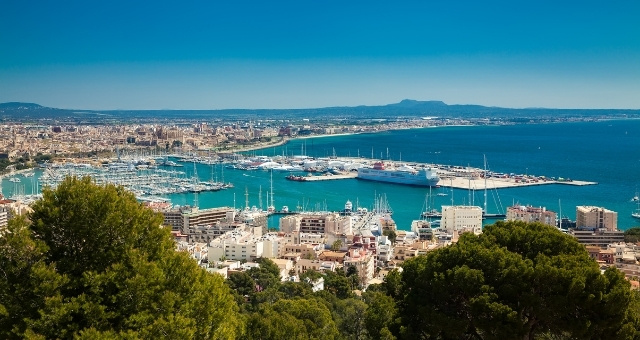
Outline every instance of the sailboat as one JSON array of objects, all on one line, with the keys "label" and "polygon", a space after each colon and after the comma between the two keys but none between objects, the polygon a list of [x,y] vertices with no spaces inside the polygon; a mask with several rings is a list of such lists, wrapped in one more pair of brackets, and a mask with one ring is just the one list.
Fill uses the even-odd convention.
[{"label": "sailboat", "polygon": [[[438,226],[440,224],[440,220],[439,220],[442,216],[441,211],[440,213],[437,209],[431,208],[432,198],[431,189],[430,187],[429,193],[426,197],[425,199],[424,208],[425,208],[421,214],[421,218],[429,222],[434,226]],[[432,219],[436,219],[437,220],[432,220]]]},{"label": "sailboat", "polygon": [[640,201],[637,202],[637,207],[635,211],[631,214],[632,217],[640,219]]}]

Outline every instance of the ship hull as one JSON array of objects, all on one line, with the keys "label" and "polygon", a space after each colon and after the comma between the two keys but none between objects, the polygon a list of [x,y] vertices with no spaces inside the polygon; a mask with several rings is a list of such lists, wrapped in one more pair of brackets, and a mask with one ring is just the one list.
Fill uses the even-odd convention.
[{"label": "ship hull", "polygon": [[357,178],[365,180],[384,182],[407,185],[417,186],[432,187],[437,186],[440,179],[437,175],[434,170],[420,170],[415,172],[411,172],[387,170],[365,169],[359,169]]}]

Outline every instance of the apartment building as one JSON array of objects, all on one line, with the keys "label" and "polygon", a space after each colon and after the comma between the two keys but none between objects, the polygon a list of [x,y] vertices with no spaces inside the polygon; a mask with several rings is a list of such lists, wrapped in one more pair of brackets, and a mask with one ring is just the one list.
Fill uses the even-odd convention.
[{"label": "apartment building", "polygon": [[183,219],[183,233],[186,234],[186,230],[190,227],[201,225],[212,225],[222,220],[231,221],[235,220],[235,213],[234,208],[224,207],[205,209],[200,209],[197,207],[193,207],[189,210],[187,210],[182,213]]},{"label": "apartment building", "polygon": [[246,231],[234,230],[236,231],[230,231],[209,243],[208,254],[209,262],[219,261],[223,258],[240,261],[250,261],[263,256],[263,241]]},{"label": "apartment building", "polygon": [[347,216],[341,216],[335,213],[330,213],[328,214],[303,214],[292,216],[283,217],[280,221],[280,231],[287,233],[298,231],[306,233],[342,235],[343,234],[351,234],[351,219]]},{"label": "apartment building", "polygon": [[354,267],[357,271],[360,284],[364,287],[368,286],[368,282],[374,277],[375,271],[375,256],[367,251],[360,247],[354,247],[349,249],[347,257],[343,263],[345,274],[349,269],[350,267]]},{"label": "apartment building", "polygon": [[453,232],[453,231],[468,230],[481,230],[482,226],[482,209],[478,206],[442,206],[441,228]]},{"label": "apartment building", "polygon": [[617,230],[617,212],[606,209],[602,207],[588,206],[576,206],[576,228],[588,228],[605,229],[609,231]]},{"label": "apartment building", "polygon": [[507,208],[506,219],[508,221],[521,221],[529,223],[536,222],[542,223],[547,225],[554,226],[557,224],[556,221],[557,215],[555,212],[547,210],[545,207],[538,207],[518,205],[515,205]]}]

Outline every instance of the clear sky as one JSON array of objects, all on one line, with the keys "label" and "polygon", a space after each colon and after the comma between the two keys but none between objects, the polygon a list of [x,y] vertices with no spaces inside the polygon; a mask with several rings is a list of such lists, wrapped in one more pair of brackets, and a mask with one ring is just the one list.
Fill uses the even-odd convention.
[{"label": "clear sky", "polygon": [[640,108],[640,1],[560,1],[352,1],[348,0],[332,1],[193,1],[43,1],[1,0],[0,5],[0,102],[15,101],[33,102],[50,107],[85,109],[196,109],[251,108],[299,108],[389,104],[405,99],[441,100],[449,104],[474,104],[508,107],[602,108]]}]

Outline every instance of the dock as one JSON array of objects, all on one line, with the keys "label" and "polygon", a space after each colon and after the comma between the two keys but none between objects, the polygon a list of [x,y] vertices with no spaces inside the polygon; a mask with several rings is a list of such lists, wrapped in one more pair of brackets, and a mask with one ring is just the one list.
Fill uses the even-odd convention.
[{"label": "dock", "polygon": [[[520,180],[512,178],[496,178],[492,177],[486,179],[486,189],[498,189],[513,188],[542,185],[556,184],[580,186],[597,185],[597,182],[579,181],[573,181],[563,180],[563,181],[547,179],[534,179]],[[460,189],[483,190],[485,189],[485,179],[481,177],[476,177],[470,178],[467,176],[460,176],[462,175],[453,176],[449,174],[441,175],[441,181],[437,184],[441,187]]]},{"label": "dock", "polygon": [[[525,174],[512,176],[494,177],[490,177],[485,180],[483,176],[485,171],[483,169],[467,167],[458,167],[436,164],[427,164],[412,162],[408,162],[410,167],[419,168],[435,168],[441,179],[437,186],[441,187],[470,190],[498,189],[515,188],[542,185],[555,184],[579,186],[597,185],[597,182],[563,179],[561,178],[557,179],[544,176],[538,176]],[[305,182],[310,181],[320,181],[350,179],[357,178],[357,172],[352,171],[333,175],[301,176],[293,176],[292,180]],[[368,166],[377,160],[349,157],[337,157],[336,160],[347,162],[356,162]],[[407,164],[407,162],[389,161],[384,162],[390,164],[396,167]]]}]

